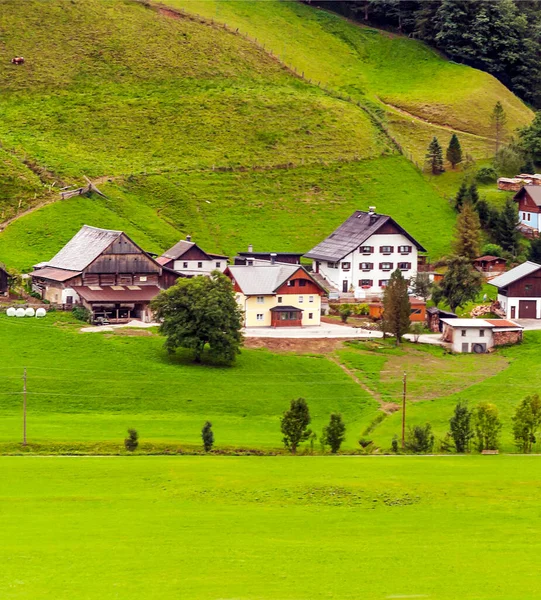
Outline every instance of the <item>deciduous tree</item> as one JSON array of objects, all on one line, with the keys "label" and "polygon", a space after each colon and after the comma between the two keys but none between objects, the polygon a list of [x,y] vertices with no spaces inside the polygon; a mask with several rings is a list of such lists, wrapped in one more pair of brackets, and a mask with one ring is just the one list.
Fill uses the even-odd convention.
[{"label": "deciduous tree", "polygon": [[457,134],[453,133],[448,147],[446,153],[447,162],[451,163],[453,169],[463,160],[461,147]]},{"label": "deciduous tree", "polygon": [[445,300],[453,312],[458,308],[470,301],[474,301],[478,296],[482,288],[482,279],[480,274],[472,268],[471,264],[468,258],[458,256],[454,256],[447,260],[447,270],[444,275],[442,280],[434,289],[432,298],[436,304]]},{"label": "deciduous tree", "polygon": [[130,428],[128,431],[128,437],[124,441],[125,449],[131,452],[136,450],[139,444],[139,435],[136,429]]},{"label": "deciduous tree", "polygon": [[449,422],[450,424],[450,434],[453,440],[455,448],[457,453],[464,453],[468,451],[470,442],[474,434],[472,423],[472,412],[468,407],[467,402],[459,402],[455,407],[454,413]]},{"label": "deciduous tree", "polygon": [[330,414],[329,424],[323,429],[323,436],[326,445],[330,446],[332,454],[337,453],[345,439],[345,435],[346,427],[341,415],[337,413]]},{"label": "deciduous tree", "polygon": [[485,401],[478,404],[473,413],[473,418],[475,433],[476,444],[479,452],[486,450],[494,450],[498,449],[499,441],[499,436],[502,426],[499,416],[498,408],[493,404]]},{"label": "deciduous tree", "polygon": [[382,325],[385,331],[395,336],[396,344],[400,343],[403,335],[409,331],[411,308],[408,295],[408,284],[399,269],[393,272],[384,292],[383,299],[383,312]]},{"label": "deciduous tree", "polygon": [[303,398],[291,401],[290,409],[285,412],[281,419],[281,429],[283,436],[283,442],[285,446],[292,454],[296,454],[298,445],[309,438],[311,431],[308,427],[311,421],[309,409],[306,400]]},{"label": "deciduous tree", "polygon": [[229,278],[216,270],[209,277],[195,277],[191,279],[179,279],[175,285],[159,294],[152,304],[152,309],[156,317],[161,323],[160,330],[166,337],[165,346],[170,353],[180,347],[193,349],[196,362],[201,362],[205,345],[209,345],[209,353],[212,357],[227,363],[232,363],[239,352],[243,340],[241,332],[242,322],[242,313],[235,299],[232,283]]},{"label": "deciduous tree", "polygon": [[513,433],[516,444],[520,451],[526,453],[530,453],[532,449],[532,445],[536,443],[538,431],[541,425],[541,399],[538,394],[534,394],[523,399],[516,409],[513,419]]}]

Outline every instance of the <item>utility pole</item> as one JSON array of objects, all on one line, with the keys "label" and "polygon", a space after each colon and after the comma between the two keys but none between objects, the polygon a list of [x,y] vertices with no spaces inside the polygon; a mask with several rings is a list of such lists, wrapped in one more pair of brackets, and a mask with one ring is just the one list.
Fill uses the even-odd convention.
[{"label": "utility pole", "polygon": [[407,375],[404,371],[403,378],[403,383],[402,406],[402,449],[405,449],[405,436],[406,414],[406,403],[407,381]]},{"label": "utility pole", "polygon": [[26,423],[27,399],[27,372],[25,366],[23,376],[23,446],[27,446]]}]

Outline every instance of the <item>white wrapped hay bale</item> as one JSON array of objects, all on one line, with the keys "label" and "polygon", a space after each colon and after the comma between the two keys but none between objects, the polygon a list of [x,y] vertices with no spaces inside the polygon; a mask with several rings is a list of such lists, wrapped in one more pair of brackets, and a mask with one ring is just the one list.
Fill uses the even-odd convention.
[{"label": "white wrapped hay bale", "polygon": [[35,315],[37,318],[41,318],[46,316],[46,309],[44,308],[38,308]]},{"label": "white wrapped hay bale", "polygon": [[35,309],[31,307],[27,307],[25,311],[25,316],[30,317],[34,317],[35,315]]},{"label": "white wrapped hay bale", "polygon": [[6,312],[6,313],[8,317],[12,317],[16,316],[16,309],[13,307],[9,307]]},{"label": "white wrapped hay bale", "polygon": [[16,311],[15,316],[19,318],[27,316],[24,308],[17,308]]}]

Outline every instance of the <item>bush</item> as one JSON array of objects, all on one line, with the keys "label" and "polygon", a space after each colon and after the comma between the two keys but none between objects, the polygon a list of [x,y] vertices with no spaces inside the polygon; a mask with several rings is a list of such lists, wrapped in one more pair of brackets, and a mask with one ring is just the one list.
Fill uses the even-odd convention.
[{"label": "bush", "polygon": [[481,251],[482,255],[487,255],[491,256],[502,257],[503,253],[503,249],[498,244],[488,243],[483,246],[483,247]]},{"label": "bush", "polygon": [[138,440],[139,436],[137,430],[130,428],[128,431],[128,437],[124,440],[124,444],[127,451],[132,452],[136,450],[139,444]]},{"label": "bush", "polygon": [[340,307],[339,311],[340,317],[343,323],[347,323],[348,318],[351,316],[352,312],[350,306],[346,304],[345,304],[341,306]]},{"label": "bush", "polygon": [[72,309],[72,315],[78,320],[88,323],[90,323],[91,319],[91,312],[86,308],[82,306],[74,306]]},{"label": "bush", "polygon": [[497,174],[496,170],[492,167],[483,167],[478,170],[476,176],[476,180],[481,183],[490,183],[495,182],[497,178]]},{"label": "bush", "polygon": [[432,451],[434,443],[434,437],[431,425],[428,423],[423,426],[418,425],[409,429],[409,430],[406,442],[406,448],[413,453],[429,453]]},{"label": "bush", "polygon": [[210,452],[214,444],[214,435],[212,429],[212,424],[210,421],[206,421],[202,429],[201,435],[203,442],[205,452]]},{"label": "bush", "polygon": [[391,447],[391,448],[394,454],[399,452],[399,445],[397,436],[395,435],[392,440]]},{"label": "bush", "polygon": [[410,330],[411,334],[413,335],[413,339],[414,343],[418,343],[420,337],[424,332],[425,329],[424,324],[420,322],[416,322],[411,325]]}]

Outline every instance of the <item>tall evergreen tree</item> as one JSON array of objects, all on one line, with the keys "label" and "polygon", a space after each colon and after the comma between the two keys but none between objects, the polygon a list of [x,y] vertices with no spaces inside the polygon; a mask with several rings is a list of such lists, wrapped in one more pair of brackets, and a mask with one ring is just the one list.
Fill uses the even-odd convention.
[{"label": "tall evergreen tree", "polygon": [[482,281],[481,274],[473,269],[468,258],[457,256],[453,256],[447,260],[447,269],[442,280],[434,289],[432,298],[437,305],[441,300],[445,300],[453,312],[458,308],[470,301],[476,300],[482,288]]},{"label": "tall evergreen tree", "polygon": [[469,199],[474,206],[478,203],[479,199],[479,194],[476,182],[472,182],[469,187],[468,190],[468,195]]},{"label": "tall evergreen tree", "polygon": [[206,421],[202,429],[201,434],[202,439],[205,452],[210,452],[214,444],[214,434],[212,430],[212,424],[210,421]]},{"label": "tall evergreen tree", "polygon": [[433,175],[438,175],[444,172],[443,159],[443,152],[438,140],[437,137],[434,136],[428,147],[426,155],[426,163],[430,170]]},{"label": "tall evergreen tree", "polygon": [[383,318],[382,325],[385,332],[395,335],[396,344],[400,343],[403,335],[409,331],[411,308],[408,295],[408,283],[404,278],[401,271],[397,269],[392,274],[383,296]]},{"label": "tall evergreen tree", "polygon": [[468,197],[468,187],[466,181],[467,180],[463,180],[455,197],[455,201],[454,202],[456,211],[460,211],[464,203]]},{"label": "tall evergreen tree", "polygon": [[454,250],[457,255],[464,257],[471,261],[479,256],[481,240],[481,233],[479,217],[469,200],[463,206],[461,211],[458,216],[456,226],[454,246]]},{"label": "tall evergreen tree", "polygon": [[495,154],[499,151],[502,142],[505,137],[507,120],[507,116],[503,107],[500,101],[497,101],[491,115],[491,127],[495,142]]},{"label": "tall evergreen tree", "polygon": [[453,133],[448,147],[446,153],[447,162],[451,163],[453,170],[463,159],[461,146],[457,135]]},{"label": "tall evergreen tree", "polygon": [[496,241],[503,249],[509,252],[516,253],[519,239],[519,233],[517,229],[518,222],[518,212],[516,204],[514,203],[512,199],[508,198],[502,210],[499,214],[495,235]]}]

